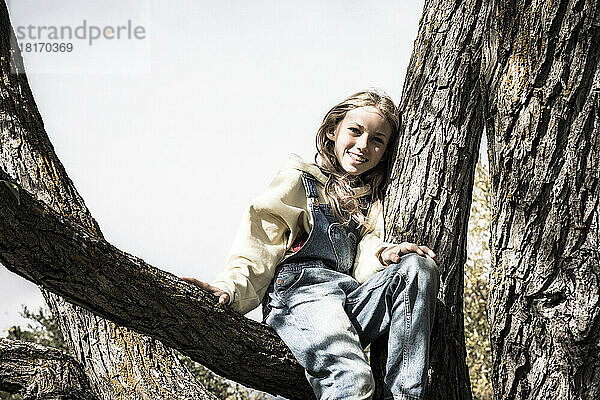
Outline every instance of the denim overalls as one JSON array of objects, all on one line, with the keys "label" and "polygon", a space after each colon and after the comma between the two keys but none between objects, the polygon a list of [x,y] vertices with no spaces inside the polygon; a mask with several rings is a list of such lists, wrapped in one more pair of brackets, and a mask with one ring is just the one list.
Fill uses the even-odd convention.
[{"label": "denim overalls", "polygon": [[305,188],[313,223],[309,237],[301,248],[278,265],[272,281],[263,300],[264,321],[274,328],[306,371],[306,376],[314,391],[317,399],[370,399],[374,391],[373,377],[363,349],[385,332],[389,332],[388,353],[385,382],[385,399],[420,399],[427,378],[429,342],[439,284],[439,270],[431,258],[412,254],[404,255],[398,263],[390,265],[361,285],[350,276],[356,252],[358,231],[355,223],[346,228],[336,221],[330,205],[319,203],[315,177],[303,171],[302,180]]}]

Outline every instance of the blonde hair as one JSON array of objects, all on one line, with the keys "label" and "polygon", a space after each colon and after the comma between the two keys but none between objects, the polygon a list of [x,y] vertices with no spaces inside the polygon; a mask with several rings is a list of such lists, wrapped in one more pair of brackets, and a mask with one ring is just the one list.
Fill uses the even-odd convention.
[{"label": "blonde hair", "polygon": [[[379,200],[383,200],[385,192],[387,173],[392,149],[399,127],[399,117],[397,108],[390,97],[378,91],[361,91],[350,96],[332,108],[325,116],[322,123],[317,132],[316,141],[317,152],[315,156],[315,163],[328,178],[325,187],[325,196],[331,205],[335,216],[342,224],[348,224],[352,219],[360,225],[365,225],[366,219],[360,208],[359,198],[354,193],[351,187],[366,184],[371,185],[371,196],[368,204],[372,204]],[[328,134],[333,134],[348,112],[352,109],[369,106],[377,108],[382,116],[388,123],[391,129],[391,134],[380,162],[374,167],[359,176],[350,175],[343,169],[334,153],[334,142],[327,137]]]}]

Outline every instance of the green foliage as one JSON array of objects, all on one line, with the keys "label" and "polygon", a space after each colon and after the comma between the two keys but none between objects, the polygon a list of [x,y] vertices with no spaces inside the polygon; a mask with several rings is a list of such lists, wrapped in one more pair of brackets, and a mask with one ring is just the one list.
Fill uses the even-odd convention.
[{"label": "green foliage", "polygon": [[465,336],[467,352],[467,361],[469,368],[474,400],[491,400],[493,396],[491,384],[491,374],[492,368],[487,306],[489,276],[491,259],[489,246],[490,236],[491,209],[490,204],[490,188],[488,166],[482,164],[481,159],[476,168],[471,207],[467,243],[467,261],[465,266],[464,311]]},{"label": "green foliage", "polygon": [[9,328],[7,338],[11,339],[31,342],[40,344],[49,347],[57,348],[66,351],[68,351],[61,332],[56,321],[51,313],[48,309],[40,308],[37,313],[32,312],[24,305],[20,315],[30,321],[24,331],[20,326],[13,326]]}]

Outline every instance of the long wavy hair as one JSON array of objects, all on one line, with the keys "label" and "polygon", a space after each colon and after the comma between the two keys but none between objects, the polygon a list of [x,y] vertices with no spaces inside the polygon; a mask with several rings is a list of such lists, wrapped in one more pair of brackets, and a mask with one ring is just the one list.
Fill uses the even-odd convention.
[{"label": "long wavy hair", "polygon": [[[361,209],[361,201],[351,188],[367,184],[371,185],[371,195],[369,199],[369,205],[383,199],[387,183],[386,179],[388,170],[390,154],[399,128],[399,119],[398,110],[391,98],[383,93],[372,91],[361,91],[350,96],[332,108],[325,116],[322,123],[317,132],[316,141],[317,152],[315,156],[315,163],[328,178],[325,187],[325,196],[331,205],[335,216],[342,223],[348,225],[352,219],[360,225],[364,225],[367,220]],[[388,123],[391,129],[391,134],[385,150],[379,163],[373,168],[358,176],[350,175],[343,169],[334,153],[334,142],[326,136],[330,133],[334,133],[349,111],[356,108],[371,106],[377,108],[382,116]]]}]

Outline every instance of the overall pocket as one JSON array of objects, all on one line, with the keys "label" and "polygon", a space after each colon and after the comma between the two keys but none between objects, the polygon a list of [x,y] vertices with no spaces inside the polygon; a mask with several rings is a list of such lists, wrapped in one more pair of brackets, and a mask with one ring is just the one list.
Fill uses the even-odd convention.
[{"label": "overall pocket", "polygon": [[282,294],[288,291],[298,283],[302,277],[304,273],[305,269],[303,267],[302,269],[290,267],[281,267],[283,268],[279,271],[274,280],[274,289],[276,293]]},{"label": "overall pocket", "polygon": [[344,226],[339,223],[332,223],[328,229],[328,234],[336,259],[336,270],[343,273],[348,273],[353,266],[356,253],[357,239],[354,233],[348,232]]}]

